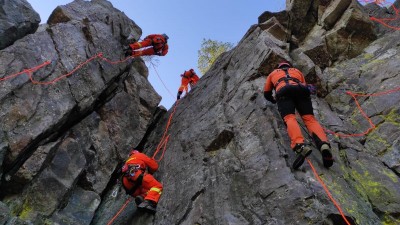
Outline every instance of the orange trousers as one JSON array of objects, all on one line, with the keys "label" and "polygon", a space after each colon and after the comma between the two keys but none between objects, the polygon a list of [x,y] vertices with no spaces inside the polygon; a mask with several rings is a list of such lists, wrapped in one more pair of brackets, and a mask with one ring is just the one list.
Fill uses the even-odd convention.
[{"label": "orange trousers", "polygon": [[[289,136],[291,140],[291,148],[293,149],[297,143],[304,143],[304,138],[301,132],[301,130],[296,118],[295,114],[288,114],[283,118],[287,126],[287,131]],[[308,130],[308,131],[312,136],[316,135],[322,142],[328,142],[327,137],[323,129],[319,123],[315,118],[314,115],[302,115],[301,117]],[[317,145],[319,145],[318,142]],[[320,146],[317,147],[320,148]]]},{"label": "orange trousers", "polygon": [[[160,196],[161,196],[163,187],[161,183],[156,180],[151,174],[145,173],[143,177],[142,183],[135,191],[132,195],[133,197],[140,196],[138,195],[143,196],[145,200],[150,200],[155,202],[158,203]],[[129,178],[124,176],[123,179],[123,184],[126,189],[129,190],[135,186],[135,182],[130,180]]]},{"label": "orange trousers", "polygon": [[[149,39],[145,39],[145,40],[131,44],[130,45],[131,49],[133,50],[132,55],[133,56],[153,55],[155,54],[155,52],[152,46],[152,41]],[[139,50],[137,49],[141,49],[142,47],[147,49]],[[150,46],[152,47],[150,48],[146,48]]]}]

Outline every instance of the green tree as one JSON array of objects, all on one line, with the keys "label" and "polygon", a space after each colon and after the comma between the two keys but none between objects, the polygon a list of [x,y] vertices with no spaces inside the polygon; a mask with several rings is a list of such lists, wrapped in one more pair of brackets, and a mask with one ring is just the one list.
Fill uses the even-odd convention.
[{"label": "green tree", "polygon": [[217,58],[217,57],[223,53],[232,49],[233,48],[233,44],[228,42],[224,42],[208,39],[203,38],[201,46],[201,48],[198,52],[198,68],[202,74],[205,74],[210,68]]}]

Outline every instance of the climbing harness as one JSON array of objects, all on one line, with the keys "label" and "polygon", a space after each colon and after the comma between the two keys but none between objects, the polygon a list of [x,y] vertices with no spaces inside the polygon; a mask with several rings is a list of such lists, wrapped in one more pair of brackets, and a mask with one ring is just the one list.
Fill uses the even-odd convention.
[{"label": "climbing harness", "polygon": [[289,73],[288,74],[288,69],[280,69],[283,70],[285,73],[285,77],[283,77],[279,79],[278,80],[274,85],[274,87],[277,87],[280,82],[284,81],[286,85],[290,85],[289,82],[290,80],[295,82],[296,83],[300,86],[304,87],[304,86],[297,78],[291,77]]}]

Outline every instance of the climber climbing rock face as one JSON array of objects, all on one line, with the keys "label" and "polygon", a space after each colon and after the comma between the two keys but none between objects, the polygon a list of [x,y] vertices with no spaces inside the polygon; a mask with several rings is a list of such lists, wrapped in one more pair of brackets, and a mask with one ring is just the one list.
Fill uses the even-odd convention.
[{"label": "climber climbing rock face", "polygon": [[195,86],[199,79],[199,78],[193,69],[189,69],[191,70],[186,71],[185,70],[183,74],[181,74],[182,79],[181,80],[181,85],[178,90],[177,99],[179,100],[183,91],[188,92],[188,86],[190,85],[191,90],[194,86]]},{"label": "climber climbing rock face", "polygon": [[152,34],[147,36],[146,36],[143,41],[134,43],[129,45],[130,48],[125,52],[126,57],[127,56],[131,56],[135,57],[140,56],[147,56],[152,55],[165,56],[168,52],[168,46],[167,42],[169,38],[166,34]]},{"label": "climber climbing rock face", "polygon": [[[317,147],[320,151],[322,155],[324,166],[328,168],[333,165],[333,159],[329,143],[326,134],[321,126],[314,116],[309,87],[308,89],[304,76],[301,71],[295,68],[287,61],[283,61],[278,64],[277,68],[268,75],[264,88],[264,95],[265,99],[273,103],[277,103],[278,109],[287,127],[287,131],[291,141],[290,147],[297,153],[297,157],[293,164],[293,168],[296,169],[302,165],[306,157],[311,154],[312,151],[310,147],[304,143],[304,138],[301,132],[300,127],[296,119],[295,110],[297,110],[306,126]],[[273,89],[275,92],[275,99],[273,96]]]},{"label": "climber climbing rock face", "polygon": [[128,194],[133,196],[137,205],[138,209],[147,211],[151,213],[155,213],[158,202],[161,195],[163,187],[162,184],[151,175],[158,170],[158,166],[157,162],[153,159],[142,153],[136,150],[132,150],[129,155],[129,156],[121,170],[123,174],[122,182],[123,186]]}]

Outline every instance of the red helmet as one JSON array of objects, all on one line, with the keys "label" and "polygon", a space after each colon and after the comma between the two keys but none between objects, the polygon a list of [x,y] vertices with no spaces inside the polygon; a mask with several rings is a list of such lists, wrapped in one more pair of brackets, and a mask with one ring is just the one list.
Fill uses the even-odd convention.
[{"label": "red helmet", "polygon": [[285,66],[287,67],[291,67],[291,64],[287,61],[283,61],[278,64],[278,68],[281,68]]}]

